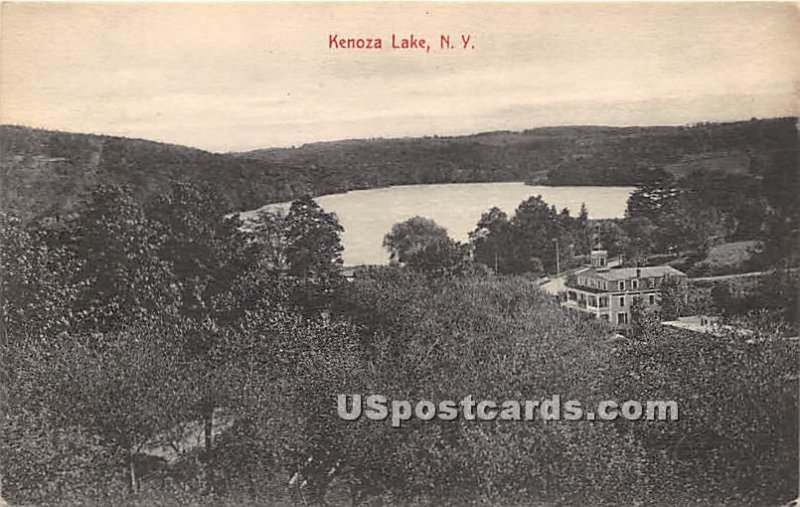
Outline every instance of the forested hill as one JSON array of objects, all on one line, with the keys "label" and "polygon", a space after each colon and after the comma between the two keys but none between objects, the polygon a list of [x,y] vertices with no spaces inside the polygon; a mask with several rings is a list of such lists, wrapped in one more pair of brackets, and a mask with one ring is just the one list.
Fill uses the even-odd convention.
[{"label": "forested hill", "polygon": [[12,126],[0,126],[0,170],[2,207],[26,218],[70,212],[86,189],[98,183],[129,184],[141,200],[162,191],[168,181],[175,179],[208,182],[222,190],[231,210],[252,209],[270,202],[286,201],[307,193],[316,195],[402,184],[503,181],[523,181],[559,185],[632,185],[648,179],[654,169],[663,169],[680,176],[694,169],[749,173],[768,163],[774,150],[797,149],[796,118],[786,118],[722,124],[706,124],[689,127],[571,127],[541,128],[519,132],[496,132],[456,137],[359,140],[317,143],[290,149],[267,149],[244,153],[216,154],[181,146],[117,137],[58,132]]},{"label": "forested hill", "polygon": [[780,118],[720,124],[707,123],[689,127],[626,127],[622,128],[582,126],[537,128],[520,132],[496,132],[456,137],[360,140],[308,144],[297,148],[256,150],[241,155],[255,159],[306,166],[327,167],[338,173],[357,175],[359,183],[372,187],[396,183],[419,183],[497,181],[523,181],[557,185],[635,185],[649,178],[653,169],[664,169],[680,177],[694,169],[745,173],[771,159],[773,149],[797,148],[797,118]]},{"label": "forested hill", "polygon": [[222,190],[231,210],[254,208],[268,202],[286,200],[316,189],[308,185],[310,171],[264,161],[249,160],[234,156],[209,153],[198,149],[143,140],[107,136],[67,133],[3,125],[0,129],[0,166],[2,182],[2,207],[26,218],[67,213],[73,210],[86,189],[101,183],[130,185],[138,198],[144,200],[163,191],[171,180],[205,181]]}]

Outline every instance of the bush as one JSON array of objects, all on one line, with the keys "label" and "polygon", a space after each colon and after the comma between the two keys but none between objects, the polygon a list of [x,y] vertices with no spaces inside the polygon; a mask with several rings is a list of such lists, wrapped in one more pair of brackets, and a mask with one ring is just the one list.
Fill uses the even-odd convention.
[{"label": "bush", "polygon": [[665,329],[645,342],[626,342],[618,350],[620,364],[628,365],[620,379],[619,394],[629,399],[670,399],[679,402],[680,420],[673,422],[623,424],[647,450],[645,466],[651,498],[668,498],[705,499],[710,504],[774,505],[788,497],[797,482],[796,456],[798,445],[797,393],[798,342],[781,338],[787,331],[775,323],[753,321],[745,324],[756,332],[745,337],[732,330],[722,335],[705,335]]},{"label": "bush", "polygon": [[[600,322],[565,313],[523,278],[457,279],[433,283],[388,267],[353,283],[347,313],[359,317],[370,338],[370,392],[382,393],[391,399],[430,400],[460,399],[468,393],[477,399],[541,399],[555,394],[589,403],[608,392],[607,377],[594,373],[608,369],[609,351],[599,337],[606,333]],[[488,502],[615,503],[625,500],[638,481],[637,468],[642,449],[612,428],[579,423],[503,422],[454,421],[411,422],[399,430],[373,420],[342,424],[336,452],[351,464],[349,481],[371,487],[370,495],[390,495],[401,503],[471,504],[480,499]]]}]

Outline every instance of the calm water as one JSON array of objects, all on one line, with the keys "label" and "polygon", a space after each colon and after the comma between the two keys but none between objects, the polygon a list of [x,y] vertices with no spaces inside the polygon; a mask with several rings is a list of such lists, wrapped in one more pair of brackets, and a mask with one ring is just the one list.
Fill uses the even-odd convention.
[{"label": "calm water", "polygon": [[[566,207],[576,216],[582,203],[586,203],[590,218],[618,218],[624,215],[627,199],[634,187],[571,187],[529,186],[522,183],[505,183],[444,184],[399,186],[321,196],[314,200],[327,211],[336,213],[345,230],[342,238],[344,247],[344,265],[383,264],[388,263],[388,255],[381,245],[383,237],[394,224],[417,215],[429,218],[447,229],[451,238],[465,242],[470,231],[474,229],[482,213],[496,205],[511,216],[519,203],[531,196],[540,195],[548,204],[555,205],[559,210]],[[264,208],[285,208],[287,204],[271,204]],[[242,213],[244,219],[254,216],[255,210]]]}]

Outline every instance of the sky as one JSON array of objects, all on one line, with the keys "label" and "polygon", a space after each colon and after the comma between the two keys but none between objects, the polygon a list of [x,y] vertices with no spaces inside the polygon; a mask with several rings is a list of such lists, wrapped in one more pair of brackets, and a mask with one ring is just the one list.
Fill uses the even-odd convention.
[{"label": "sky", "polygon": [[[226,152],[340,139],[465,134],[495,130],[514,130],[553,125],[666,125],[797,115],[800,92],[800,15],[797,4],[652,4],[433,4],[253,4],[44,4],[2,3],[0,23],[0,123],[136,137]],[[330,49],[329,35],[382,39],[382,50]],[[414,34],[433,43],[431,51],[390,49],[392,33],[402,37]],[[439,50],[439,35],[449,34],[457,48]],[[468,49],[460,49],[459,35],[471,35]]]}]

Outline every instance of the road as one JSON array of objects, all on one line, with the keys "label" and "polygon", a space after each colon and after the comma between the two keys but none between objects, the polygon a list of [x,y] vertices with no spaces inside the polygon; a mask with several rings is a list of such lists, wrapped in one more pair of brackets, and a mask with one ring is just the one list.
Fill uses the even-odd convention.
[{"label": "road", "polygon": [[[734,279],[741,278],[758,277],[768,275],[775,271],[758,271],[756,272],[742,273],[734,274],[713,276],[692,278],[689,279],[690,282],[705,281],[714,281]],[[795,271],[799,268],[793,268],[789,271]]]}]

